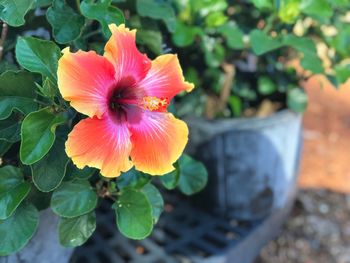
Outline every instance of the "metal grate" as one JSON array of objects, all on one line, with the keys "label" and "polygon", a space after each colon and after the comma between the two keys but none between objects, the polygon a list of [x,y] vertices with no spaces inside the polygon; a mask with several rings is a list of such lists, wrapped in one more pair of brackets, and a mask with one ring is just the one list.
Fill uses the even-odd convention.
[{"label": "metal grate", "polygon": [[182,198],[178,195],[170,195],[165,198],[166,202],[165,209],[151,236],[144,240],[137,241],[127,239],[118,232],[115,225],[115,216],[110,203],[103,203],[97,214],[97,230],[87,243],[76,250],[70,263],[117,263],[121,262],[142,263],[215,262],[225,262],[228,258],[235,259],[228,262],[249,263],[258,253],[262,245],[272,238],[288,213],[289,207],[263,220],[254,222],[242,222],[232,219],[226,219],[199,209],[191,205],[188,200]]}]

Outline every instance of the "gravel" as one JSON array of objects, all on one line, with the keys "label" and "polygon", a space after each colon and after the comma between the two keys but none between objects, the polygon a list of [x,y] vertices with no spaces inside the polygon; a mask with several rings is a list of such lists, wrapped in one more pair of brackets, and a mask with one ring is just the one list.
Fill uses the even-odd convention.
[{"label": "gravel", "polygon": [[301,190],[299,193],[290,217],[284,226],[280,236],[276,239],[270,242],[261,252],[260,256],[255,263],[346,263],[350,263],[350,195],[332,192],[325,190]]}]

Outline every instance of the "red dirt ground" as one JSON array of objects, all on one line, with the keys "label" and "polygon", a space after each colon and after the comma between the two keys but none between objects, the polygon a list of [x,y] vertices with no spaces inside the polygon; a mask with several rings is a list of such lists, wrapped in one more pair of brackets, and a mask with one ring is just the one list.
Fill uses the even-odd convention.
[{"label": "red dirt ground", "polygon": [[[301,169],[301,174],[299,182],[301,187],[310,188],[325,188],[340,192],[350,193],[350,82],[342,86],[338,91],[334,88],[324,79],[320,77],[312,77],[306,84],[306,90],[309,96],[309,105],[304,117],[304,148]],[[323,85],[319,84],[321,80]]]}]

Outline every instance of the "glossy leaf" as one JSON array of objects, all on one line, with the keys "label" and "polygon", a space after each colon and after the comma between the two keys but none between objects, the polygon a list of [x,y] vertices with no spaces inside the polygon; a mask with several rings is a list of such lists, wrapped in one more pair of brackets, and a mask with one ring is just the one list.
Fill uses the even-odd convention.
[{"label": "glossy leaf", "polygon": [[11,26],[16,27],[23,25],[25,22],[24,18],[25,14],[29,11],[34,2],[34,0],[0,0],[0,19],[4,21]]},{"label": "glossy leaf", "polygon": [[152,178],[148,175],[138,171],[133,168],[128,171],[124,173],[119,177],[117,179],[117,184],[120,189],[128,187],[136,188],[140,189],[141,188],[148,183],[151,179]]},{"label": "glossy leaf", "polygon": [[126,189],[122,191],[117,201],[113,207],[116,213],[117,223],[118,228],[122,234],[129,238],[134,239],[142,239],[148,236],[151,232],[153,228],[153,217],[152,208],[150,203],[146,195],[142,192],[132,189]]},{"label": "glossy leaf", "polygon": [[218,28],[218,32],[220,33],[226,38],[227,44],[228,47],[234,49],[242,49],[246,46],[245,45],[243,41],[244,34],[243,33],[238,27],[238,26],[231,22],[230,22],[223,25]]},{"label": "glossy leaf", "polygon": [[17,41],[16,48],[16,57],[19,64],[24,68],[32,72],[39,73],[46,77],[49,77],[51,81],[56,82],[57,80],[57,69],[58,61],[61,52],[59,47],[53,42],[39,39],[32,37],[19,37]]},{"label": "glossy leaf", "polygon": [[93,190],[88,181],[82,180],[77,180],[75,181],[63,182],[53,193],[51,201],[51,207],[54,213],[62,217],[70,218],[80,216],[88,213],[95,209],[97,202],[97,194]]},{"label": "glossy leaf", "polygon": [[81,216],[70,218],[61,218],[58,225],[58,231],[60,244],[66,247],[74,247],[79,246],[85,243],[91,235],[92,235],[96,228],[96,216],[94,211],[89,213]]},{"label": "glossy leaf", "polygon": [[184,155],[179,159],[180,175],[179,184],[178,186],[181,192],[187,195],[191,195],[200,191],[205,187],[208,179],[208,175],[207,171],[205,167],[202,163],[197,161],[193,159],[188,155]]},{"label": "glossy leaf", "polygon": [[228,20],[228,16],[226,16],[223,12],[219,11],[218,11],[210,13],[208,16],[205,17],[205,22],[207,27],[217,27],[222,25]]},{"label": "glossy leaf", "polygon": [[302,53],[301,65],[304,69],[309,70],[310,70],[314,73],[323,73],[324,71],[321,60],[318,56],[317,54],[317,50],[315,44],[311,39],[304,37],[297,37],[292,35],[288,35],[283,38],[283,44],[291,47]]},{"label": "glossy leaf", "polygon": [[8,142],[12,142],[12,143],[16,142],[20,140],[20,130],[21,124],[16,115],[13,114],[8,118],[4,120],[0,120],[0,141],[3,140]]},{"label": "glossy leaf", "polygon": [[159,19],[163,20],[167,27],[167,28],[170,32],[174,32],[175,31],[176,23],[176,18],[175,13],[171,5],[168,1],[150,0],[137,0],[136,3],[136,8],[139,15],[142,16],[151,18],[155,19]]},{"label": "glossy leaf", "polygon": [[162,40],[162,35],[159,30],[145,29],[139,29],[137,32],[137,39],[138,43],[144,44],[146,46],[155,54],[158,55],[162,53],[162,44],[163,38]]},{"label": "glossy leaf", "polygon": [[253,52],[257,55],[261,55],[263,54],[279,48],[283,45],[282,44],[278,39],[270,37],[267,34],[260,30],[254,29],[250,34],[250,41]]},{"label": "glossy leaf", "polygon": [[44,7],[50,5],[52,2],[52,0],[34,0],[34,2],[32,6],[32,9],[38,8],[40,7]]},{"label": "glossy leaf", "polygon": [[337,81],[342,84],[346,82],[350,77],[350,65],[336,65],[334,69]]},{"label": "glossy leaf", "polygon": [[32,174],[34,183],[38,189],[44,192],[48,192],[54,190],[59,186],[63,179],[66,173],[66,168],[69,160],[65,152],[65,139],[58,137],[55,141],[52,147],[48,153],[39,161],[31,165]]},{"label": "glossy leaf", "polygon": [[298,17],[300,14],[300,0],[293,0],[289,1],[284,1],[279,10],[278,15],[278,16],[282,22],[290,24],[295,22],[295,21]]},{"label": "glossy leaf", "polygon": [[307,95],[303,89],[297,88],[292,88],[287,94],[287,102],[288,108],[289,108],[294,111],[299,113],[303,113],[307,107],[308,99]]},{"label": "glossy leaf", "polygon": [[202,47],[204,51],[205,59],[206,64],[210,67],[215,68],[219,67],[225,58],[225,50],[223,46],[214,38],[206,36],[204,36],[202,41],[203,41]]},{"label": "glossy leaf", "polygon": [[328,18],[332,16],[333,15],[333,11],[329,2],[330,1],[324,0],[303,0],[305,1],[301,1],[301,8],[302,12],[308,15],[314,16],[322,18]]},{"label": "glossy leaf", "polygon": [[48,152],[52,146],[54,142],[55,138],[55,131],[57,126],[65,122],[65,117],[61,114],[56,115],[51,112],[49,108],[45,108],[38,111],[34,112],[30,114],[23,120],[21,130],[21,135],[20,158],[23,163],[29,165],[34,163],[38,161],[44,157]]},{"label": "glossy leaf", "polygon": [[175,189],[178,184],[180,176],[180,171],[179,171],[177,163],[176,162],[176,167],[178,168],[171,172],[159,177],[161,181],[161,182],[166,189],[171,190]]},{"label": "glossy leaf", "polygon": [[172,40],[175,45],[179,47],[185,47],[190,45],[193,43],[196,36],[199,32],[200,29],[197,28],[193,26],[189,26],[179,21],[176,24],[176,29],[174,33],[172,35]]},{"label": "glossy leaf", "polygon": [[82,169],[77,168],[72,162],[69,162],[67,166],[66,174],[68,179],[85,179],[83,180],[90,178],[95,172],[96,174],[97,169],[88,167],[87,166]]},{"label": "glossy leaf", "polygon": [[46,15],[47,19],[51,26],[53,30],[53,35],[56,41],[61,44],[70,42],[78,38],[82,31],[85,21],[84,17],[76,13],[70,6],[66,4],[65,0],[54,0],[51,7],[47,11]]},{"label": "glossy leaf", "polygon": [[161,194],[157,188],[153,185],[151,184],[147,184],[142,188],[142,192],[147,196],[148,200],[151,205],[152,209],[153,221],[155,223],[157,222],[160,216],[164,209],[164,202]]},{"label": "glossy leaf", "polygon": [[273,7],[273,0],[252,0],[252,2],[257,8],[262,9],[272,9]]},{"label": "glossy leaf", "polygon": [[27,114],[37,109],[37,103],[33,100],[36,96],[35,91],[36,89],[33,76],[30,73],[22,71],[7,71],[0,75],[0,120],[6,118],[10,116],[13,110],[17,110],[23,113],[23,114]]},{"label": "glossy leaf", "polygon": [[53,100],[56,95],[57,95],[58,91],[58,87],[48,78],[47,78],[43,81],[43,85],[41,87],[40,85],[36,83],[36,85],[40,91],[43,96],[51,100]]},{"label": "glossy leaf", "polygon": [[231,109],[234,117],[240,117],[242,114],[242,101],[240,97],[233,95],[229,97],[229,101],[228,102]]},{"label": "glossy leaf", "polygon": [[39,217],[37,209],[33,205],[29,204],[23,204],[18,207],[14,214],[10,217],[4,220],[0,220],[0,235],[3,241],[6,240],[6,242],[0,242],[0,256],[5,256],[13,253],[19,250],[24,247],[34,234],[38,226]]},{"label": "glossy leaf", "polygon": [[258,80],[258,90],[260,94],[265,95],[269,95],[273,93],[277,90],[277,86],[276,85],[270,78],[266,77],[260,77]]},{"label": "glossy leaf", "polygon": [[83,0],[80,6],[80,10],[85,17],[96,20],[101,24],[103,32],[107,38],[111,35],[108,25],[112,23],[119,25],[120,24],[125,23],[123,12],[119,9],[111,4],[111,0],[99,0],[95,1],[91,0]]},{"label": "glossy leaf", "polygon": [[13,213],[23,200],[28,194],[31,188],[29,183],[24,181],[23,175],[19,168],[11,166],[6,166],[1,168],[0,169],[0,219],[2,220],[7,218],[13,214]]},{"label": "glossy leaf", "polygon": [[3,157],[6,153],[11,147],[12,145],[13,144],[6,141],[0,140],[0,157]]}]

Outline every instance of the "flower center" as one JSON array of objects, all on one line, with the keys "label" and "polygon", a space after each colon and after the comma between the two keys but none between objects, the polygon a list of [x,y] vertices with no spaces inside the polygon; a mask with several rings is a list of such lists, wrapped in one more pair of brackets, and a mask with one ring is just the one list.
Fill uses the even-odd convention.
[{"label": "flower center", "polygon": [[169,103],[168,98],[162,98],[164,97],[158,98],[154,96],[145,96],[147,97],[143,97],[142,106],[143,108],[151,111],[158,110],[165,110]]},{"label": "flower center", "polygon": [[133,90],[134,89],[119,89],[113,93],[109,100],[109,107],[111,111],[117,112],[121,112],[125,111],[127,106],[135,106],[151,111],[162,111],[166,110],[166,109],[169,104],[169,99],[166,97],[161,97],[159,98],[155,96],[142,96],[142,92],[137,92],[137,89]]}]

